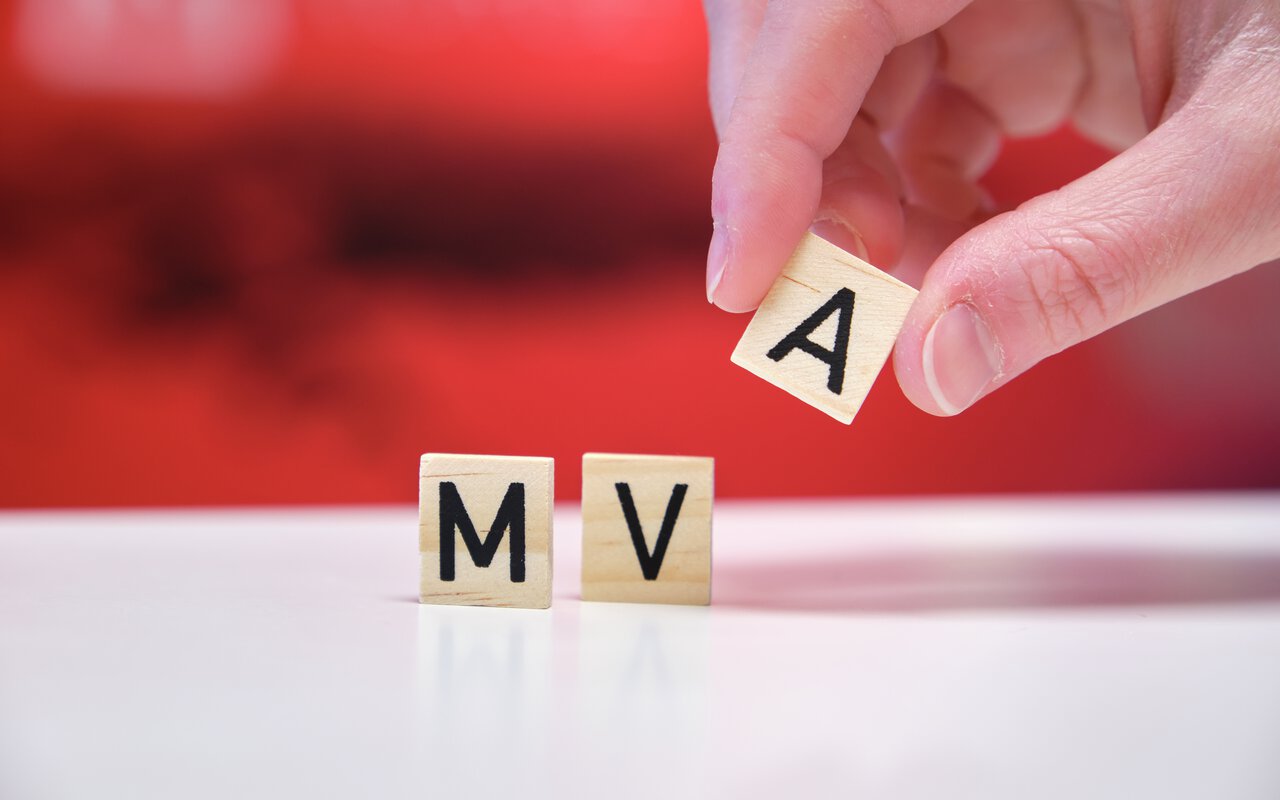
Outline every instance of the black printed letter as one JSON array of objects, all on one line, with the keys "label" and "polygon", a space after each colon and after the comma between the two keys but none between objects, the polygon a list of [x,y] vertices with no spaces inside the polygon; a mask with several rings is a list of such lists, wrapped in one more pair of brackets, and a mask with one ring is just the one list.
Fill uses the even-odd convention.
[{"label": "black printed letter", "polygon": [[625,517],[644,578],[651,581],[657,579],[686,493],[688,488],[688,484],[675,484],[661,526],[652,554],[648,550],[629,485],[624,482],[617,482],[615,486]]},{"label": "black printed letter", "polygon": [[455,581],[455,528],[459,531],[473,562],[479,567],[486,568],[490,566],[505,531],[509,529],[510,580],[515,583],[525,582],[525,501],[524,484],[517,482],[510,484],[488,533],[483,541],[479,539],[474,525],[453,482],[444,481],[439,484],[440,572],[442,581]]},{"label": "black printed letter", "polygon": [[[842,288],[817,310],[784,338],[767,353],[767,357],[775,361],[780,361],[794,349],[798,349],[829,365],[828,389],[839,396],[842,391],[849,345],[851,322],[855,299],[855,293],[846,288]],[[834,348],[830,351],[807,339],[833,312],[839,312]]]}]

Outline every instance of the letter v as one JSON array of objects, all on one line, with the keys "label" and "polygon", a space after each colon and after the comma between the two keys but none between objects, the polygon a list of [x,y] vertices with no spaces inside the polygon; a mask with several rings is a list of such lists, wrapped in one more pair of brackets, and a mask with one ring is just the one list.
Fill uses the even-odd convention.
[{"label": "letter v", "polygon": [[648,548],[629,485],[624,482],[617,482],[615,486],[642,572],[645,580],[657,580],[685,495],[688,489],[688,484],[675,484],[665,512],[657,540],[651,554]]}]

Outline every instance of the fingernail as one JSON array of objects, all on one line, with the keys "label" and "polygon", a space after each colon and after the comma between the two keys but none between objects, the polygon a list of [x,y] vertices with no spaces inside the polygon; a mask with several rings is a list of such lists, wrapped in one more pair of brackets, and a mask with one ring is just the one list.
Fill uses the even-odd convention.
[{"label": "fingernail", "polygon": [[709,247],[707,265],[707,298],[709,303],[714,303],[714,294],[723,277],[728,257],[729,247],[725,231],[718,225],[713,228],[713,236]]},{"label": "fingernail", "polygon": [[813,233],[864,261],[868,261],[869,257],[867,249],[861,236],[854,228],[837,217],[832,216],[815,221],[811,227]]},{"label": "fingernail", "polygon": [[967,304],[960,303],[947,310],[935,322],[925,338],[923,353],[924,376],[927,386],[939,408],[947,415],[954,415],[969,407],[998,375],[1001,359],[990,331],[975,310]]}]

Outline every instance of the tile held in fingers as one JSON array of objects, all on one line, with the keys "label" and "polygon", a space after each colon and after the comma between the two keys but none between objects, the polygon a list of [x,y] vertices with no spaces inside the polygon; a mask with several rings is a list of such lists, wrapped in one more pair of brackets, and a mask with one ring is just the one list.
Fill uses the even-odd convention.
[{"label": "tile held in fingers", "polygon": [[912,287],[814,235],[806,234],[748,325],[731,357],[731,361],[846,424],[852,421],[886,361],[917,292]]}]

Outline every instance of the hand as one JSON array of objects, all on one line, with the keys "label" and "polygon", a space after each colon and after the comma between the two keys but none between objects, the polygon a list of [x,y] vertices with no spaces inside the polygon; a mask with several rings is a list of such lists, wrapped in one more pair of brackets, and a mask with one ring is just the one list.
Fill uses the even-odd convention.
[{"label": "hand", "polygon": [[[957,413],[1046,357],[1160,304],[1280,256],[1280,3],[1256,0],[705,0],[711,43],[710,90],[713,116],[721,143],[713,177],[713,235],[708,258],[708,297],[724,310],[747,311],[758,305],[807,228],[922,287],[895,348],[894,368],[904,392],[918,407],[935,414]],[[1091,174],[1009,212],[992,216],[976,180],[994,160],[1001,138],[1049,131],[1069,120],[1085,135],[1124,152]]]}]

